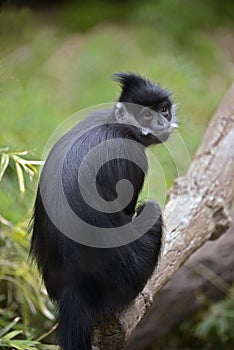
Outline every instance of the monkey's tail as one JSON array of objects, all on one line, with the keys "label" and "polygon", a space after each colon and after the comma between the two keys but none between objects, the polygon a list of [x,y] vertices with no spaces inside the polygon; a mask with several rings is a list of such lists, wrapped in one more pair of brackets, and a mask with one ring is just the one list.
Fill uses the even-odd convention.
[{"label": "monkey's tail", "polygon": [[78,293],[75,293],[71,291],[66,291],[58,301],[59,311],[59,324],[58,333],[59,343],[63,350],[92,350],[92,343],[91,345],[93,327],[92,318],[83,300],[79,297]]}]

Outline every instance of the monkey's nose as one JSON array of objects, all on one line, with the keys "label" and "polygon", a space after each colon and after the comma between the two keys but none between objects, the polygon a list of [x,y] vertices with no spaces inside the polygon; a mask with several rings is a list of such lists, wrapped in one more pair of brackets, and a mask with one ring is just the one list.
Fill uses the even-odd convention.
[{"label": "monkey's nose", "polygon": [[158,125],[163,126],[164,124],[163,120],[160,118],[158,118],[157,123],[158,121]]}]

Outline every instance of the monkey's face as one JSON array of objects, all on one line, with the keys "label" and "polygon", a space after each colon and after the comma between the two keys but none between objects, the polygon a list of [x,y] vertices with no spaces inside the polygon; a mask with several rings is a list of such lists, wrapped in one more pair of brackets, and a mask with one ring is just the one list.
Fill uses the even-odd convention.
[{"label": "monkey's face", "polygon": [[162,100],[164,101],[158,102],[156,106],[148,107],[133,104],[129,103],[123,103],[117,102],[115,110],[115,116],[118,122],[123,123],[130,124],[135,126],[139,129],[142,136],[148,137],[148,138],[153,136],[157,139],[157,143],[164,142],[168,139],[173,129],[177,127],[177,124],[175,116],[174,107],[168,100]]},{"label": "monkey's face", "polygon": [[172,114],[171,103],[168,101],[163,101],[159,103],[154,107],[149,107],[141,108],[136,115],[137,120],[141,126],[141,131],[143,135],[147,135],[151,134],[155,136],[162,142],[166,141],[171,133],[173,128],[177,126],[175,118]]}]

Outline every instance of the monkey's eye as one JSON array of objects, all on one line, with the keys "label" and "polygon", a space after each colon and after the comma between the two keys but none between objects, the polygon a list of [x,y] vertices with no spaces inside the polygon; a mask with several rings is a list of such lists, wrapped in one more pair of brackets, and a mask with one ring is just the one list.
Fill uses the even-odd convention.
[{"label": "monkey's eye", "polygon": [[147,120],[151,120],[153,118],[153,114],[154,114],[152,110],[150,109],[146,109],[143,114],[144,119]]},{"label": "monkey's eye", "polygon": [[168,111],[168,107],[165,105],[163,105],[160,109],[160,110],[162,113],[166,113]]}]

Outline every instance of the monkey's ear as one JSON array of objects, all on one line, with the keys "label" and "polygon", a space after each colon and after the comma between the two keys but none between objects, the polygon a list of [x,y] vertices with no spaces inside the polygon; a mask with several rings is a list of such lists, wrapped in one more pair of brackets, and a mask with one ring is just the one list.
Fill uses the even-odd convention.
[{"label": "monkey's ear", "polygon": [[126,107],[123,103],[119,102],[117,102],[115,106],[115,116],[116,120],[120,123],[126,123],[127,121],[127,117],[128,113]]}]

